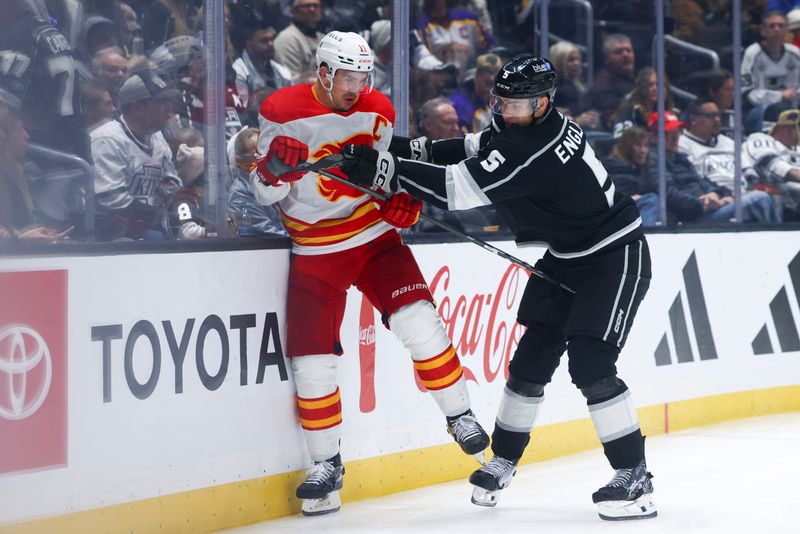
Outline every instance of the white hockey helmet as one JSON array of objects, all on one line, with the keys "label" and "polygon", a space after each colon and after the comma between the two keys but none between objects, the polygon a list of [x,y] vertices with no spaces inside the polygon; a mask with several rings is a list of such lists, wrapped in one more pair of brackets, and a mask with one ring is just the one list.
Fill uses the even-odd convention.
[{"label": "white hockey helmet", "polygon": [[367,72],[371,81],[374,64],[374,56],[366,40],[359,34],[352,32],[346,32],[332,31],[323,38],[317,48],[316,55],[317,72],[323,63],[328,66],[331,81],[338,69],[343,69],[358,72]]}]

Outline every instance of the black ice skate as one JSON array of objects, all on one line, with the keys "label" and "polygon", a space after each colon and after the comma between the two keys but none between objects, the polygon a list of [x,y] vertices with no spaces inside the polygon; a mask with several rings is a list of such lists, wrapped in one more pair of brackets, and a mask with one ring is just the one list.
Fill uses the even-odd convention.
[{"label": "black ice skate", "polygon": [[343,481],[344,468],[341,462],[341,456],[337,455],[325,461],[315,462],[314,466],[308,471],[306,480],[296,489],[296,497],[303,500],[302,509],[303,514],[309,516],[326,514],[338,511],[341,506],[339,491],[342,487]]},{"label": "black ice skate", "polygon": [[509,460],[495,455],[487,464],[471,474],[469,482],[475,486],[472,496],[471,502],[479,506],[493,507],[496,506],[500,491],[510,485],[513,477],[516,473],[516,469],[517,461]]},{"label": "black ice skate", "polygon": [[621,520],[653,518],[657,516],[657,511],[652,497],[653,487],[651,480],[652,476],[647,470],[646,464],[643,460],[635,468],[617,469],[614,476],[609,483],[592,494],[593,502],[597,504],[600,518],[606,520]]},{"label": "black ice skate", "polygon": [[472,411],[470,410],[457,417],[447,417],[447,431],[459,445],[465,453],[472,455],[483,465],[485,464],[484,450],[488,447],[490,441],[488,435],[478,422]]}]

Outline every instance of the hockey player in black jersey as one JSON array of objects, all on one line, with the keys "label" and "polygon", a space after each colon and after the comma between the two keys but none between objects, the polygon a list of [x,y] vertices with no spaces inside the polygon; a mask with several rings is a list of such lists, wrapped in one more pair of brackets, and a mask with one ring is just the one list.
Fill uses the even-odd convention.
[{"label": "hockey player in black jersey", "polygon": [[510,363],[509,375],[498,412],[492,441],[493,459],[470,476],[474,488],[472,503],[494,507],[500,491],[509,484],[527,444],[548,385],[566,349],[571,380],[586,398],[592,421],[614,473],[612,480],[593,494],[601,518],[611,520],[655,517],[651,478],[645,463],[644,443],[630,390],[618,376],[615,364],[651,279],[650,255],[637,208],[630,198],[616,192],[614,184],[588,144],[582,129],[557,111],[551,103],[557,87],[557,74],[549,60],[525,54],[510,59],[496,76],[492,96],[493,122],[486,130],[460,138],[431,142],[424,138],[394,140],[389,152],[379,152],[364,146],[346,146],[345,153],[351,156],[342,168],[353,182],[392,192],[402,189],[439,207],[458,211],[492,203],[510,226],[519,245],[544,244],[548,250],[535,267],[575,290],[573,294],[539,277],[530,277],[518,311],[518,322],[527,328]]}]

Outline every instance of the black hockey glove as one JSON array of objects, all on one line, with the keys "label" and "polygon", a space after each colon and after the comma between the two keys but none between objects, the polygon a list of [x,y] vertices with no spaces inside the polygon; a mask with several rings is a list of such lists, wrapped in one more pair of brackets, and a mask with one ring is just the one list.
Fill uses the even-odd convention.
[{"label": "black hockey glove", "polygon": [[394,156],[406,159],[412,159],[418,161],[431,162],[431,147],[432,143],[428,138],[424,136],[416,138],[411,138],[399,136],[393,136],[389,146],[389,150]]},{"label": "black hockey glove", "polygon": [[377,190],[394,193],[399,187],[396,170],[397,166],[396,158],[388,151],[379,152],[372,148],[365,145],[346,145],[341,152],[345,158],[340,168],[352,182],[364,186]]}]

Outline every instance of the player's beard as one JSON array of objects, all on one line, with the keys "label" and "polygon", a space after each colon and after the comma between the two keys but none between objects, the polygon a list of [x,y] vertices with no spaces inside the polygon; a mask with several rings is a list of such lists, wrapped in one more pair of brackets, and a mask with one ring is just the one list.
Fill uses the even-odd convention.
[{"label": "player's beard", "polygon": [[[352,104],[348,106],[344,104],[340,105],[340,104],[336,102],[336,98],[334,96],[332,91],[330,94],[330,98],[335,110],[341,112],[346,112],[350,110],[357,102],[360,96],[358,93],[355,93],[355,98]],[[349,95],[347,92],[343,97]]]}]

